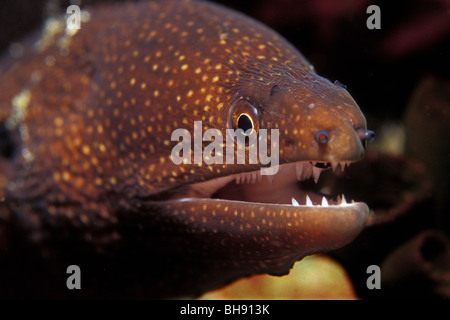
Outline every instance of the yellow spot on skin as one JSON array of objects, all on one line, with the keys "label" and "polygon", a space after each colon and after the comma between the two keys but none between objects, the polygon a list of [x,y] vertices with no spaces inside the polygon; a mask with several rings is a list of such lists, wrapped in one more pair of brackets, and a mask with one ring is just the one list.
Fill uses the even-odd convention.
[{"label": "yellow spot on skin", "polygon": [[109,216],[109,212],[104,208],[103,207],[100,211],[101,216],[105,218],[108,218]]},{"label": "yellow spot on skin", "polygon": [[61,177],[61,174],[58,172],[54,172],[53,175],[53,179],[56,181],[60,181]]},{"label": "yellow spot on skin", "polygon": [[62,175],[63,180],[65,181],[69,181],[71,176],[70,177],[70,173],[68,171],[64,171]]},{"label": "yellow spot on skin", "polygon": [[54,124],[58,127],[59,127],[63,126],[64,122],[64,119],[60,117],[58,117],[54,119]]},{"label": "yellow spot on skin", "polygon": [[82,152],[86,155],[89,155],[90,151],[90,147],[88,145],[84,145],[82,148]]},{"label": "yellow spot on skin", "polygon": [[133,79],[130,79],[130,85],[132,85],[132,86],[136,83],[136,79],[135,78],[131,78]]},{"label": "yellow spot on skin", "polygon": [[189,65],[185,64],[181,66],[181,70],[185,71],[188,67],[188,66]]},{"label": "yellow spot on skin", "polygon": [[99,163],[98,158],[94,157],[92,157],[91,160],[92,165],[97,166]]}]

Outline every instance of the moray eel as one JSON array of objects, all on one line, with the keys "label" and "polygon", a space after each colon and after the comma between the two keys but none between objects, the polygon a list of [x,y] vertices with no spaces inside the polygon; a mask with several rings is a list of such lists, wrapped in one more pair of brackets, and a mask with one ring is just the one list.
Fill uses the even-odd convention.
[{"label": "moray eel", "polygon": [[[47,293],[62,286],[49,284],[60,276],[65,283],[65,266],[76,263],[83,271],[83,293],[87,296],[105,296],[176,297],[197,295],[241,277],[258,273],[287,274],[294,262],[307,255],[340,247],[353,240],[367,223],[369,208],[363,203],[321,195],[301,189],[299,181],[318,178],[323,170],[339,171],[363,156],[366,141],[372,135],[358,106],[344,88],[317,75],[312,65],[288,42],[269,28],[241,14],[212,3],[170,0],[107,5],[85,9],[80,29],[74,32],[67,31],[63,20],[49,19],[40,34],[15,45],[19,52],[2,60],[0,82],[0,114],[2,121],[2,207],[10,211],[5,223],[15,236],[22,234],[41,254],[29,263],[43,265],[39,272],[51,271],[47,278],[39,273],[28,282],[44,279]],[[268,166],[259,161],[251,163],[247,152],[244,163],[189,163],[189,156],[179,165],[173,161],[172,150],[181,141],[172,139],[172,132],[182,127],[194,137],[196,130],[217,129],[227,138],[227,129],[241,129],[256,132],[278,130],[278,141],[268,138],[266,143],[277,146],[279,166],[275,175],[262,175],[260,169]],[[235,139],[237,154],[239,142],[244,150],[251,147]],[[209,144],[204,140],[199,151],[205,151]],[[11,257],[10,268],[19,267]],[[37,296],[42,284],[33,287]],[[201,121],[202,128],[195,128],[195,121]],[[11,240],[9,250],[17,249]]]}]

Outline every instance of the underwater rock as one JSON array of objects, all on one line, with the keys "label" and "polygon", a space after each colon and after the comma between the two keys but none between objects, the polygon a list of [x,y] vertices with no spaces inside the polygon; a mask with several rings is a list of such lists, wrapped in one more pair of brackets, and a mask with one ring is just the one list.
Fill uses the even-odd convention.
[{"label": "underwater rock", "polygon": [[384,292],[384,297],[418,298],[450,298],[450,241],[441,231],[429,229],[420,233],[400,246],[387,256],[381,265],[381,287]]},{"label": "underwater rock", "polygon": [[[431,180],[423,164],[401,155],[386,154],[378,151],[370,151],[364,159],[348,168],[344,174],[339,178],[324,176],[324,184],[333,185],[325,179],[336,179],[335,186],[339,185],[343,192],[357,199],[361,197],[365,199],[372,211],[369,220],[369,226],[356,238],[354,242],[343,248],[328,253],[343,265],[352,279],[359,298],[379,298],[383,297],[384,290],[369,290],[366,285],[367,275],[367,267],[371,265],[380,265],[387,255],[398,246],[426,228],[435,226],[433,214],[434,210],[431,189]],[[334,193],[333,189],[322,191]],[[320,180],[318,185],[320,189]]]},{"label": "underwater rock", "polygon": [[435,214],[438,226],[442,230],[449,236],[450,234],[450,198],[448,195],[450,191],[450,88],[450,81],[431,76],[423,78],[418,85],[411,98],[404,116],[404,121],[406,129],[406,147],[405,154],[411,158],[419,160],[424,164],[432,179],[436,210]]}]

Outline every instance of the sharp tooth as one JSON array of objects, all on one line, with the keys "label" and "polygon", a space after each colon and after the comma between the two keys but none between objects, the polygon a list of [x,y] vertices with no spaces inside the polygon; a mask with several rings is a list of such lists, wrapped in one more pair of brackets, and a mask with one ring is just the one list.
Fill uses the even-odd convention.
[{"label": "sharp tooth", "polygon": [[274,176],[275,175],[266,175],[267,178],[270,183],[273,184]]},{"label": "sharp tooth", "polygon": [[296,163],[296,171],[297,179],[300,180],[301,180],[302,176],[303,169],[304,167],[302,163]]},{"label": "sharp tooth", "polygon": [[322,203],[320,204],[324,207],[328,207],[329,205],[327,200],[325,196],[322,198]]},{"label": "sharp tooth", "polygon": [[305,163],[304,166],[302,174],[302,180],[305,180],[310,178],[312,174],[313,166],[309,163]]},{"label": "sharp tooth", "polygon": [[343,205],[347,204],[346,198],[345,197],[343,193],[342,195],[342,199],[340,204]]},{"label": "sharp tooth", "polygon": [[253,172],[252,175],[252,183],[255,183],[257,179],[257,172]]},{"label": "sharp tooth", "polygon": [[299,203],[293,198],[290,200],[292,201],[292,205],[295,206],[299,206]]},{"label": "sharp tooth", "polygon": [[307,194],[306,197],[306,205],[309,206],[313,206],[313,204],[311,200]]},{"label": "sharp tooth", "polygon": [[338,162],[331,162],[331,164],[333,172],[336,172],[336,170],[339,164]]},{"label": "sharp tooth", "polygon": [[314,166],[313,168],[312,166],[312,172],[315,183],[317,183],[320,176],[322,170],[321,169]]},{"label": "sharp tooth", "polygon": [[241,176],[242,175],[238,174],[235,179],[236,179],[236,184],[240,184]]},{"label": "sharp tooth", "polygon": [[262,176],[259,170],[257,174],[258,182],[262,181]]}]

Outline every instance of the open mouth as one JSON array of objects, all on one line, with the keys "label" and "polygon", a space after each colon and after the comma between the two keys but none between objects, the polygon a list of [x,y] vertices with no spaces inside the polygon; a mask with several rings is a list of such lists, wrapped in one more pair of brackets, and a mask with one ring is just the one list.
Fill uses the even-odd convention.
[{"label": "open mouth", "polygon": [[175,198],[205,198],[265,204],[276,204],[282,206],[307,207],[319,206],[322,207],[349,206],[355,203],[352,199],[347,200],[344,194],[329,194],[326,187],[317,191],[316,185],[323,171],[333,171],[334,174],[340,175],[351,162],[332,162],[310,161],[300,161],[302,162],[289,163],[281,165],[276,175],[262,175],[260,170],[232,175],[218,178],[190,185],[188,190],[178,193]]}]

